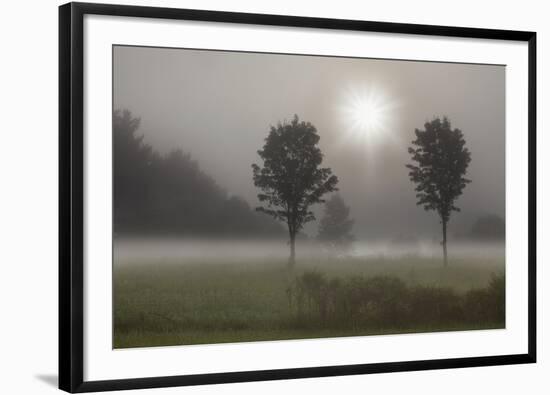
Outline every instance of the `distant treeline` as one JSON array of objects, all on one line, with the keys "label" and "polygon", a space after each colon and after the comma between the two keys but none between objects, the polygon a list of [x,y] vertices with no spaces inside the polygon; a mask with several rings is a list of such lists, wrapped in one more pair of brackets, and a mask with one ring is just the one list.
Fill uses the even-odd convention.
[{"label": "distant treeline", "polygon": [[484,241],[482,242],[492,241],[496,242],[505,240],[506,228],[505,220],[501,217],[493,214],[488,214],[477,218],[469,230],[465,232],[458,233],[454,236],[457,239],[475,241]]},{"label": "distant treeline", "polygon": [[215,182],[213,178],[203,172],[195,160],[181,150],[177,149],[165,155],[160,154],[143,141],[143,137],[138,134],[140,120],[126,110],[113,112],[113,172],[114,228],[115,234],[172,234],[194,236],[243,236],[276,237],[285,235],[283,227],[266,215],[254,211],[245,200],[236,196],[231,196]]}]

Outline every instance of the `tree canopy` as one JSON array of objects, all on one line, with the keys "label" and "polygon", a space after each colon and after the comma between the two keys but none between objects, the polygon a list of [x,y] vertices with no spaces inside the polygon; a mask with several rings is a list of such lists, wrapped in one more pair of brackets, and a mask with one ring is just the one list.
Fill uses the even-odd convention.
[{"label": "tree canopy", "polygon": [[335,194],[325,203],[324,212],[324,216],[321,220],[317,239],[336,253],[344,253],[350,248],[354,238],[351,232],[355,222],[350,218],[350,208],[345,203],[340,194]]},{"label": "tree canopy", "polygon": [[493,241],[505,239],[505,230],[506,228],[504,219],[500,216],[494,215],[489,214],[478,218],[473,225],[469,237],[475,240],[482,240],[486,241],[489,240]]},{"label": "tree canopy", "polygon": [[115,111],[113,115],[113,169],[114,229],[116,234],[173,234],[197,237],[206,236],[239,236],[280,237],[284,234],[284,230],[277,222],[265,215],[255,212],[246,201],[237,196],[231,196],[208,175],[201,170],[198,164],[191,156],[180,149],[176,149],[164,155],[159,154],[148,144],[144,143],[144,137],[138,134],[140,120],[127,111]]},{"label": "tree canopy", "polygon": [[408,148],[413,164],[407,164],[410,180],[416,184],[415,188],[417,200],[417,205],[422,205],[425,210],[435,210],[441,219],[443,235],[444,260],[447,265],[447,225],[453,211],[460,211],[455,202],[462,193],[467,184],[471,181],[465,177],[471,158],[470,152],[465,146],[465,140],[461,130],[452,128],[448,117],[436,118],[430,122],[426,122],[423,130],[415,129],[416,139],[411,142],[413,146]]},{"label": "tree canopy", "polygon": [[301,121],[296,114],[292,121],[280,123],[276,126],[272,126],[262,149],[257,152],[263,162],[263,167],[253,163],[253,180],[256,187],[260,188],[262,192],[258,194],[258,198],[263,205],[257,208],[258,211],[265,213],[287,224],[289,234],[291,251],[288,265],[293,266],[295,261],[295,239],[296,235],[306,223],[315,219],[314,213],[310,209],[313,204],[325,202],[322,198],[324,194],[337,190],[338,180],[330,168],[320,167],[323,160],[323,155],[318,145],[320,138],[315,127],[311,123]]}]

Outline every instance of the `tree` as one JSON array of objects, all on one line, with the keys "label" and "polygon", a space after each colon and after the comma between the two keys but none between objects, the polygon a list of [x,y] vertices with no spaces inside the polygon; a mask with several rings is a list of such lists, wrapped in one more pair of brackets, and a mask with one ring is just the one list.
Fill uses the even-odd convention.
[{"label": "tree", "polygon": [[318,146],[320,138],[315,127],[309,122],[300,122],[296,114],[291,122],[279,123],[276,127],[272,126],[262,149],[257,152],[263,161],[263,167],[253,164],[253,179],[255,186],[261,189],[262,193],[258,194],[258,199],[267,206],[257,206],[256,210],[267,214],[287,224],[289,235],[290,250],[289,267],[295,266],[295,239],[297,234],[306,223],[315,219],[310,207],[317,203],[324,203],[322,196],[326,193],[337,190],[338,179],[332,172],[330,168],[320,168],[324,156]]},{"label": "tree", "polygon": [[425,130],[415,129],[416,140],[412,141],[413,147],[409,147],[408,152],[412,155],[412,160],[416,164],[407,164],[406,167],[410,169],[409,176],[411,181],[416,184],[415,190],[418,200],[416,205],[422,205],[426,211],[435,210],[441,219],[443,238],[442,242],[445,266],[447,266],[447,226],[453,211],[461,211],[455,204],[465,187],[470,181],[464,177],[471,159],[470,151],[465,146],[465,142],[462,131],[458,129],[451,129],[451,124],[448,118],[444,117],[443,119],[437,118],[424,124]]},{"label": "tree", "polygon": [[470,237],[476,240],[505,240],[505,223],[504,219],[496,215],[487,215],[481,217],[477,219],[473,225],[470,233]]},{"label": "tree", "polygon": [[279,222],[270,217],[255,211],[242,199],[237,196],[230,196],[215,180],[201,169],[198,162],[192,158],[191,154],[177,148],[165,154],[161,154],[144,141],[144,135],[140,133],[140,120],[126,110],[113,111],[113,225],[115,233],[120,235],[131,234],[146,235],[150,234],[219,237],[235,236],[284,238],[285,230]]},{"label": "tree", "polygon": [[350,208],[345,203],[340,194],[335,194],[325,204],[325,214],[321,221],[317,238],[322,242],[333,250],[338,253],[344,253],[349,249],[354,238],[351,232],[354,224],[353,220],[349,218]]},{"label": "tree", "polygon": [[121,111],[116,109],[113,113],[113,202],[114,208],[113,213],[114,217],[115,231],[119,232],[137,226],[146,207],[151,190],[151,171],[150,164],[156,158],[151,146],[145,143],[143,135],[137,135],[140,124],[140,119],[135,117],[127,110]]}]

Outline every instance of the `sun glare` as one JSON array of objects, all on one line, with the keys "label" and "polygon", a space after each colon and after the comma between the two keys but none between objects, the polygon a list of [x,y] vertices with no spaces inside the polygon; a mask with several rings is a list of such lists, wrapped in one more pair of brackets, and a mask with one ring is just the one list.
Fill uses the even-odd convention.
[{"label": "sun glare", "polygon": [[347,92],[344,102],[343,109],[343,117],[349,128],[354,134],[369,140],[376,136],[387,132],[393,114],[391,110],[393,106],[381,89],[373,86],[368,87],[354,88]]}]

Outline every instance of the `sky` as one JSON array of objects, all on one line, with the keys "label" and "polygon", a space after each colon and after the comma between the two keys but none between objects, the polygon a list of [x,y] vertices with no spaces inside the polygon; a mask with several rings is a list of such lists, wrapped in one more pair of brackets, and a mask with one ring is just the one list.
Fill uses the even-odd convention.
[{"label": "sky", "polygon": [[[359,238],[441,237],[438,215],[417,206],[414,188],[405,165],[411,161],[407,149],[413,139],[415,128],[423,129],[424,123],[438,116],[449,116],[452,127],[461,129],[472,157],[467,176],[472,181],[457,202],[462,212],[453,214],[449,227],[450,234],[465,232],[479,216],[493,214],[505,217],[505,66],[311,56],[117,46],[114,51],[113,84],[115,109],[127,109],[141,119],[139,134],[161,154],[179,148],[197,160],[201,168],[231,195],[238,195],[256,207],[258,190],[253,186],[251,164],[260,162],[256,151],[262,147],[271,126],[297,115],[317,128],[324,157],[323,166],[330,166],[339,179],[339,192],[351,209],[351,215],[355,221],[354,234]],[[306,225],[305,232],[314,236],[318,223]],[[322,215],[322,205],[313,208],[319,220]],[[365,110],[372,115],[365,120]]]}]

